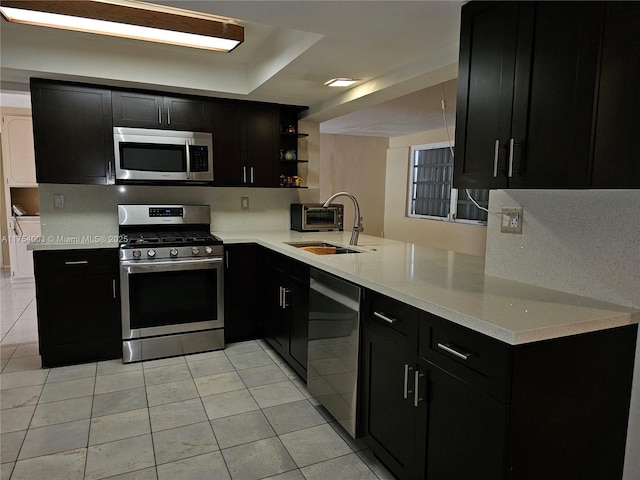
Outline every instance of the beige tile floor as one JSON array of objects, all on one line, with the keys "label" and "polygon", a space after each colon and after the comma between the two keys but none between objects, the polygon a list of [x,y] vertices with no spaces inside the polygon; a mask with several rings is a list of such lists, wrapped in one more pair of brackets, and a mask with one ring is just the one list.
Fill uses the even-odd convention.
[{"label": "beige tile floor", "polygon": [[264,341],[251,341],[228,345],[225,350],[125,365],[118,361],[107,361],[43,370],[38,353],[34,284],[10,284],[7,270],[0,269],[0,352],[1,362],[0,387],[1,479],[6,480],[109,479],[130,480],[165,479],[211,479],[348,480],[393,478],[361,441],[352,439],[308,394],[302,381]]}]

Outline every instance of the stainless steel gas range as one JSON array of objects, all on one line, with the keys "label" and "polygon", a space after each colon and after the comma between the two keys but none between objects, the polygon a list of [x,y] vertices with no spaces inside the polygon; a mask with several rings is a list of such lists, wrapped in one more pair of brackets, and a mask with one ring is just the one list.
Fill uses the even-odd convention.
[{"label": "stainless steel gas range", "polygon": [[206,205],[118,205],[119,235],[124,239],[120,246],[120,268],[122,316],[123,359],[124,363],[220,349],[224,348],[224,332],[223,246],[221,240],[210,233],[210,207]]}]

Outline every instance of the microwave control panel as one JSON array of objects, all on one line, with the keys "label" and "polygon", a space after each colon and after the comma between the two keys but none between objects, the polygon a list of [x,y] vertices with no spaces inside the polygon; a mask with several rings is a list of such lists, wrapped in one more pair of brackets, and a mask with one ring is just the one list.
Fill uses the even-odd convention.
[{"label": "microwave control panel", "polygon": [[206,172],[209,170],[208,153],[208,147],[200,145],[189,145],[190,161],[190,168],[192,172]]}]

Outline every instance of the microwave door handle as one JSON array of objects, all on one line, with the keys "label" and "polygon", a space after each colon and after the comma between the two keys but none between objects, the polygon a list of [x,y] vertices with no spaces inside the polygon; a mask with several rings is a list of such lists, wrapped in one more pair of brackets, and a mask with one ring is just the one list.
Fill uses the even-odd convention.
[{"label": "microwave door handle", "polygon": [[189,140],[185,140],[186,154],[186,176],[187,180],[191,180],[190,156],[190,145]]}]

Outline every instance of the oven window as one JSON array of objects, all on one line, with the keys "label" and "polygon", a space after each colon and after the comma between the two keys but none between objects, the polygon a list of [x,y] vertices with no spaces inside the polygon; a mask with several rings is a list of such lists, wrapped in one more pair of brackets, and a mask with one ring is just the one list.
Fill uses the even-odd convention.
[{"label": "oven window", "polygon": [[186,172],[186,150],[185,145],[173,145],[153,144],[131,143],[122,142],[120,145],[120,158],[121,168],[127,170],[162,172]]},{"label": "oven window", "polygon": [[330,209],[323,209],[311,209],[307,210],[306,215],[308,225],[335,225],[336,221],[335,218],[336,210]]},{"label": "oven window", "polygon": [[130,325],[132,329],[182,324],[196,322],[217,320],[217,286],[216,269],[205,269],[201,270],[191,270],[129,274]]}]

